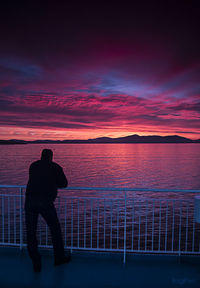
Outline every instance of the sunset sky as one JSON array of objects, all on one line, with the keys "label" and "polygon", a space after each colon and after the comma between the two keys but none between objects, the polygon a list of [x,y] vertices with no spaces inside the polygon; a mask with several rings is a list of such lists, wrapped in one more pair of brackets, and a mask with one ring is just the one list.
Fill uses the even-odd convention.
[{"label": "sunset sky", "polygon": [[0,139],[85,139],[105,136],[116,137],[134,134],[145,135],[178,135],[194,139],[200,139],[200,11],[194,1],[173,1],[157,6],[154,1],[130,6],[128,1],[75,1],[74,5],[61,4],[57,1],[47,1],[45,5],[41,5],[39,1],[5,1],[7,4],[1,4],[0,15]]}]

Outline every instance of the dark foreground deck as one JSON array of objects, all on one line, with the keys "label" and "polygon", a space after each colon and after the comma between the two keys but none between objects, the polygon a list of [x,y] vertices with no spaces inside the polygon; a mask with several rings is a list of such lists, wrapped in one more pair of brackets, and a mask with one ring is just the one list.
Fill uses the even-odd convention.
[{"label": "dark foreground deck", "polygon": [[200,287],[200,257],[182,256],[161,256],[139,255],[128,255],[127,262],[124,266],[122,260],[122,255],[113,254],[87,253],[81,253],[73,252],[72,257],[72,262],[58,267],[53,267],[53,258],[51,253],[43,252],[43,265],[41,274],[32,272],[32,264],[28,257],[25,248],[21,253],[18,249],[12,248],[0,248],[0,288],[15,287],[25,288],[36,287],[40,288],[43,287],[65,287],[69,288],[82,287],[124,287],[155,287],[163,288],[166,287]]}]

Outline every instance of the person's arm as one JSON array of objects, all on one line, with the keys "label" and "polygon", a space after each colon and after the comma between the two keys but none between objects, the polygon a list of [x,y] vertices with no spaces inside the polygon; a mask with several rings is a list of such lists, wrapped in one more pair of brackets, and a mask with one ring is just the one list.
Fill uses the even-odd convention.
[{"label": "person's arm", "polygon": [[57,174],[56,180],[57,188],[66,188],[68,185],[68,181],[64,173],[62,168],[59,166],[58,165]]}]

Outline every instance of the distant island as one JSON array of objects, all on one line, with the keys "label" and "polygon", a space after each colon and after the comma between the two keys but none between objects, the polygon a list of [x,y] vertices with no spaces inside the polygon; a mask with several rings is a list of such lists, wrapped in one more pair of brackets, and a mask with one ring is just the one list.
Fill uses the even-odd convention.
[{"label": "distant island", "polygon": [[105,137],[101,137],[92,139],[84,140],[39,140],[29,141],[12,139],[8,140],[0,140],[0,145],[17,144],[82,144],[86,143],[90,144],[101,143],[200,143],[200,139],[196,140],[192,140],[188,138],[182,137],[177,135],[165,136],[159,136],[155,135],[149,136],[140,136],[136,134],[130,136],[115,138]]}]

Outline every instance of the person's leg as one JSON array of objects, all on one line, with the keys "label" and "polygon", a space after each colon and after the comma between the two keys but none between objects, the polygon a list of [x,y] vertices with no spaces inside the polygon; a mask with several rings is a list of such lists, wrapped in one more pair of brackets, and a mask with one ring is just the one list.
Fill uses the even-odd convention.
[{"label": "person's leg", "polygon": [[25,218],[26,224],[27,240],[27,244],[28,252],[33,264],[34,268],[34,270],[39,272],[41,269],[41,256],[38,250],[38,244],[36,235],[37,229],[38,216],[38,212],[34,211],[31,211],[31,209],[25,209]]},{"label": "person's leg", "polygon": [[46,203],[41,207],[40,212],[49,227],[51,233],[53,246],[54,250],[54,255],[55,261],[62,259],[65,257],[63,240],[62,237],[61,229],[58,217],[57,216],[56,210],[53,203],[52,202],[50,203]]}]

